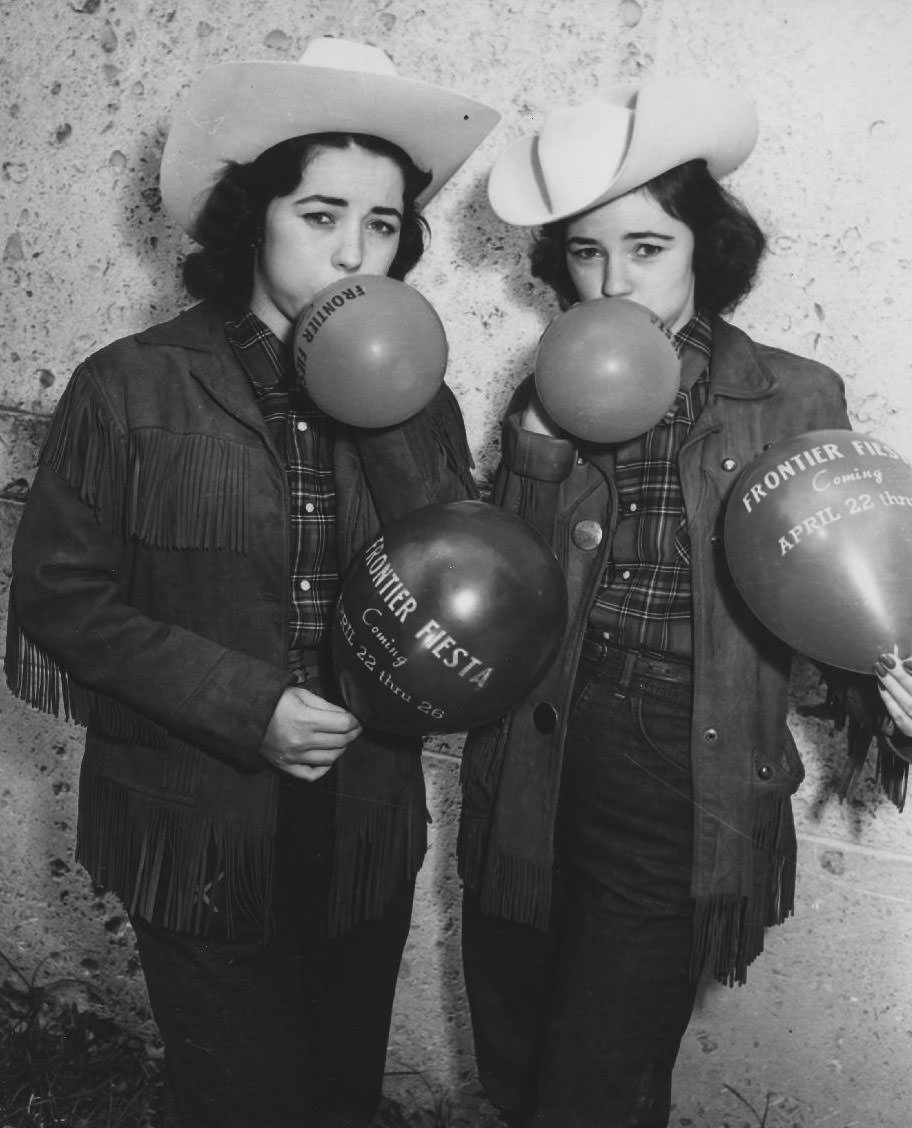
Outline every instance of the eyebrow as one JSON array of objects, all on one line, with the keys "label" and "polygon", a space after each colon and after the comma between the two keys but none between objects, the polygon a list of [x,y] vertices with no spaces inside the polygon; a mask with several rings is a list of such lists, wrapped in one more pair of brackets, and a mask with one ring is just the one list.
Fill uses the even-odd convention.
[{"label": "eyebrow", "polygon": [[[343,198],[337,197],[331,197],[319,194],[314,194],[309,196],[298,198],[295,202],[296,206],[313,202],[317,202],[336,207],[344,208],[349,206],[349,201]],[[401,220],[403,215],[398,209],[389,207],[375,206],[369,210],[374,214],[395,216]]]},{"label": "eyebrow", "polygon": [[[628,240],[655,239],[670,242],[674,240],[675,236],[651,231],[632,231],[624,234],[622,238]],[[569,237],[566,241],[568,244],[576,242],[587,243],[598,242],[598,238],[578,235]]]}]

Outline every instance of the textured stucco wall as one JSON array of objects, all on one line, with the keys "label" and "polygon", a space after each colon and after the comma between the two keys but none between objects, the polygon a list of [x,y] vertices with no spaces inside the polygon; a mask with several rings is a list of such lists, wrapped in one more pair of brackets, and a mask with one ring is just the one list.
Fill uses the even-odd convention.
[{"label": "textured stucco wall", "polygon": [[[526,276],[525,237],[501,224],[486,207],[482,180],[495,150],[557,102],[585,99],[601,84],[645,73],[700,72],[745,85],[758,102],[763,132],[755,155],[731,180],[771,235],[760,286],[734,319],[760,339],[816,357],[844,373],[853,423],[912,456],[912,387],[905,311],[912,301],[909,185],[912,181],[912,20],[904,0],[803,0],[618,0],[430,1],[398,0],[244,4],[237,0],[3,0],[0,4],[0,292],[0,597],[6,591],[10,542],[46,419],[76,361],[94,346],[170,314],[184,302],[173,265],[186,244],[158,208],[157,165],[172,100],[203,65],[240,57],[295,59],[310,36],[330,32],[386,46],[404,73],[457,86],[502,108],[504,122],[428,210],[434,242],[410,280],[437,305],[451,341],[450,381],[462,401],[481,475],[490,472],[496,455],[496,415],[530,361],[535,341],[555,306]],[[906,959],[912,928],[912,822],[887,806],[867,780],[849,804],[831,797],[841,743],[810,710],[819,695],[806,669],[796,675],[794,724],[809,776],[796,802],[801,838],[798,917],[775,933],[743,992],[708,988],[683,1048],[673,1125],[905,1127],[912,1090],[912,980]],[[142,984],[120,908],[97,893],[71,860],[80,733],[27,710],[0,689],[0,949],[29,972],[44,958],[46,974],[84,975],[121,1014],[146,1018]],[[475,1086],[459,969],[458,891],[453,862],[459,738],[432,743],[425,758],[434,823],[397,1005],[389,1068],[418,1101],[450,1091],[465,1108]]]}]

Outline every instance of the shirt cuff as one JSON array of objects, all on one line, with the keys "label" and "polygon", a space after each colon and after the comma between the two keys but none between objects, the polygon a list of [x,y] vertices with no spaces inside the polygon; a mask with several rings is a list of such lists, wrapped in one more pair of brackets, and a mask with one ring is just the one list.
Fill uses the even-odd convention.
[{"label": "shirt cuff", "polygon": [[521,413],[517,412],[507,418],[504,424],[502,440],[503,444],[502,453],[503,461],[511,472],[529,478],[550,482],[560,482],[569,477],[576,459],[578,449],[572,441],[523,429],[520,424]]}]

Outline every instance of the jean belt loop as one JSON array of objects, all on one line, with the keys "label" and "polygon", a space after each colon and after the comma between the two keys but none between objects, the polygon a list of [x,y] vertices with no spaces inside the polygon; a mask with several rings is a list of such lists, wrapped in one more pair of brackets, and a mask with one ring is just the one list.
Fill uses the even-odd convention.
[{"label": "jean belt loop", "polygon": [[618,681],[619,688],[626,690],[630,685],[637,664],[638,656],[636,652],[631,650],[626,650],[622,652],[624,656],[623,666]]}]

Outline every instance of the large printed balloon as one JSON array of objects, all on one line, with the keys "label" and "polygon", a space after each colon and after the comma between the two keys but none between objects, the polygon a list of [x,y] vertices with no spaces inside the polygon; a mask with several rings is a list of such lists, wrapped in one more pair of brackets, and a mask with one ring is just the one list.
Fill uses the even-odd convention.
[{"label": "large printed balloon", "polygon": [[345,424],[373,429],[398,424],[421,410],[433,397],[443,381],[448,359],[448,346],[444,328],[432,305],[416,290],[405,283],[384,276],[355,275],[337,281],[320,291],[296,321],[293,348],[297,377],[302,388],[322,411]]},{"label": "large printed balloon", "polygon": [[813,659],[851,671],[868,674],[877,656],[897,646],[902,657],[912,654],[912,469],[893,448],[872,437],[842,429],[802,433],[765,451],[745,469],[732,490],[725,512],[724,545],[731,574],[746,603],[766,627],[797,651]]},{"label": "large printed balloon", "polygon": [[597,443],[618,443],[645,433],[660,420],[673,403],[680,384],[680,362],[671,334],[658,317],[645,307],[625,298],[600,298],[579,303],[556,317],[543,334],[537,351],[534,376],[539,399],[552,420],[575,437]]},{"label": "large printed balloon", "polygon": [[339,685],[347,707],[366,724],[392,733],[462,732],[505,713],[538,683],[555,654],[566,626],[567,594],[562,571],[548,544],[519,517],[477,500],[426,506],[389,525],[357,558],[343,583],[333,627],[333,658]]}]

